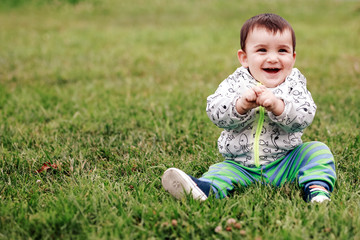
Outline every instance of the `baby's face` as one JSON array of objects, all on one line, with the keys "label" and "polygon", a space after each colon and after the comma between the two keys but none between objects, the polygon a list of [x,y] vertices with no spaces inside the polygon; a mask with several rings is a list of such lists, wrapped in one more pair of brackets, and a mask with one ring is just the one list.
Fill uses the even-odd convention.
[{"label": "baby's face", "polygon": [[245,51],[239,49],[238,55],[240,63],[245,67],[248,68],[254,78],[268,88],[272,88],[277,86],[284,82],[286,77],[290,74],[295,63],[296,54],[293,50],[291,30],[284,30],[281,34],[279,31],[275,33],[260,27],[256,27],[253,31],[249,33],[246,42]]}]

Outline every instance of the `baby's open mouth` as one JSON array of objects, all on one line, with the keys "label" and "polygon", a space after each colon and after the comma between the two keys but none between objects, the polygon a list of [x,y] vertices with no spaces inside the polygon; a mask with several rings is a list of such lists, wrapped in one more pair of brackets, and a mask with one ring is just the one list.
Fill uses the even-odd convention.
[{"label": "baby's open mouth", "polygon": [[280,69],[278,68],[264,68],[262,69],[268,73],[276,73],[280,71]]}]

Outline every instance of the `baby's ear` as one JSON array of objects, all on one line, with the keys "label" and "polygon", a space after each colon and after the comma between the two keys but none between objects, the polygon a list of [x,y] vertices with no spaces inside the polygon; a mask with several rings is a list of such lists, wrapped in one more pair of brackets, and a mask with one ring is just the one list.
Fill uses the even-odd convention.
[{"label": "baby's ear", "polygon": [[238,54],[238,59],[241,65],[246,68],[248,67],[248,64],[246,52],[241,49],[239,51],[238,49],[237,56]]}]

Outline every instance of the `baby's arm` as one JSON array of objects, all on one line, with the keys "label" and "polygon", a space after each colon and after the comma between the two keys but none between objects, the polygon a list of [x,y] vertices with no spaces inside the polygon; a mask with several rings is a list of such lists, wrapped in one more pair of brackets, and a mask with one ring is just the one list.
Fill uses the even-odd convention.
[{"label": "baby's arm", "polygon": [[[211,121],[216,125],[221,128],[229,130],[232,129],[236,129],[240,130],[256,119],[256,113],[250,109],[245,112],[245,109],[242,115],[237,107],[237,102],[245,96],[238,90],[247,88],[244,83],[245,81],[236,77],[236,74],[231,75],[221,83],[215,93],[211,95],[207,98],[207,109],[206,107],[207,114]],[[248,109],[248,106],[245,105],[245,108]]]},{"label": "baby's arm", "polygon": [[287,132],[297,132],[301,131],[310,125],[315,115],[316,109],[316,105],[313,100],[311,94],[306,87],[306,78],[301,74],[299,70],[294,69],[291,75],[287,79],[288,83],[285,85],[274,94],[283,100],[285,104],[285,107],[283,113],[279,115],[273,113],[269,113],[270,119],[276,123]]}]

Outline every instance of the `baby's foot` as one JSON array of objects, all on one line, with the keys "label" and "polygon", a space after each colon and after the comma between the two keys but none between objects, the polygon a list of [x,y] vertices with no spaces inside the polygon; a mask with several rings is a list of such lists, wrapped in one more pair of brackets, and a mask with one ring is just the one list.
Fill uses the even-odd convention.
[{"label": "baby's foot", "polygon": [[168,168],[164,173],[162,177],[162,184],[166,191],[167,191],[173,196],[178,199],[180,199],[186,195],[184,194],[192,194],[193,198],[197,200],[204,201],[207,199],[210,187],[210,184],[196,179],[191,177],[182,171],[176,168]]}]

